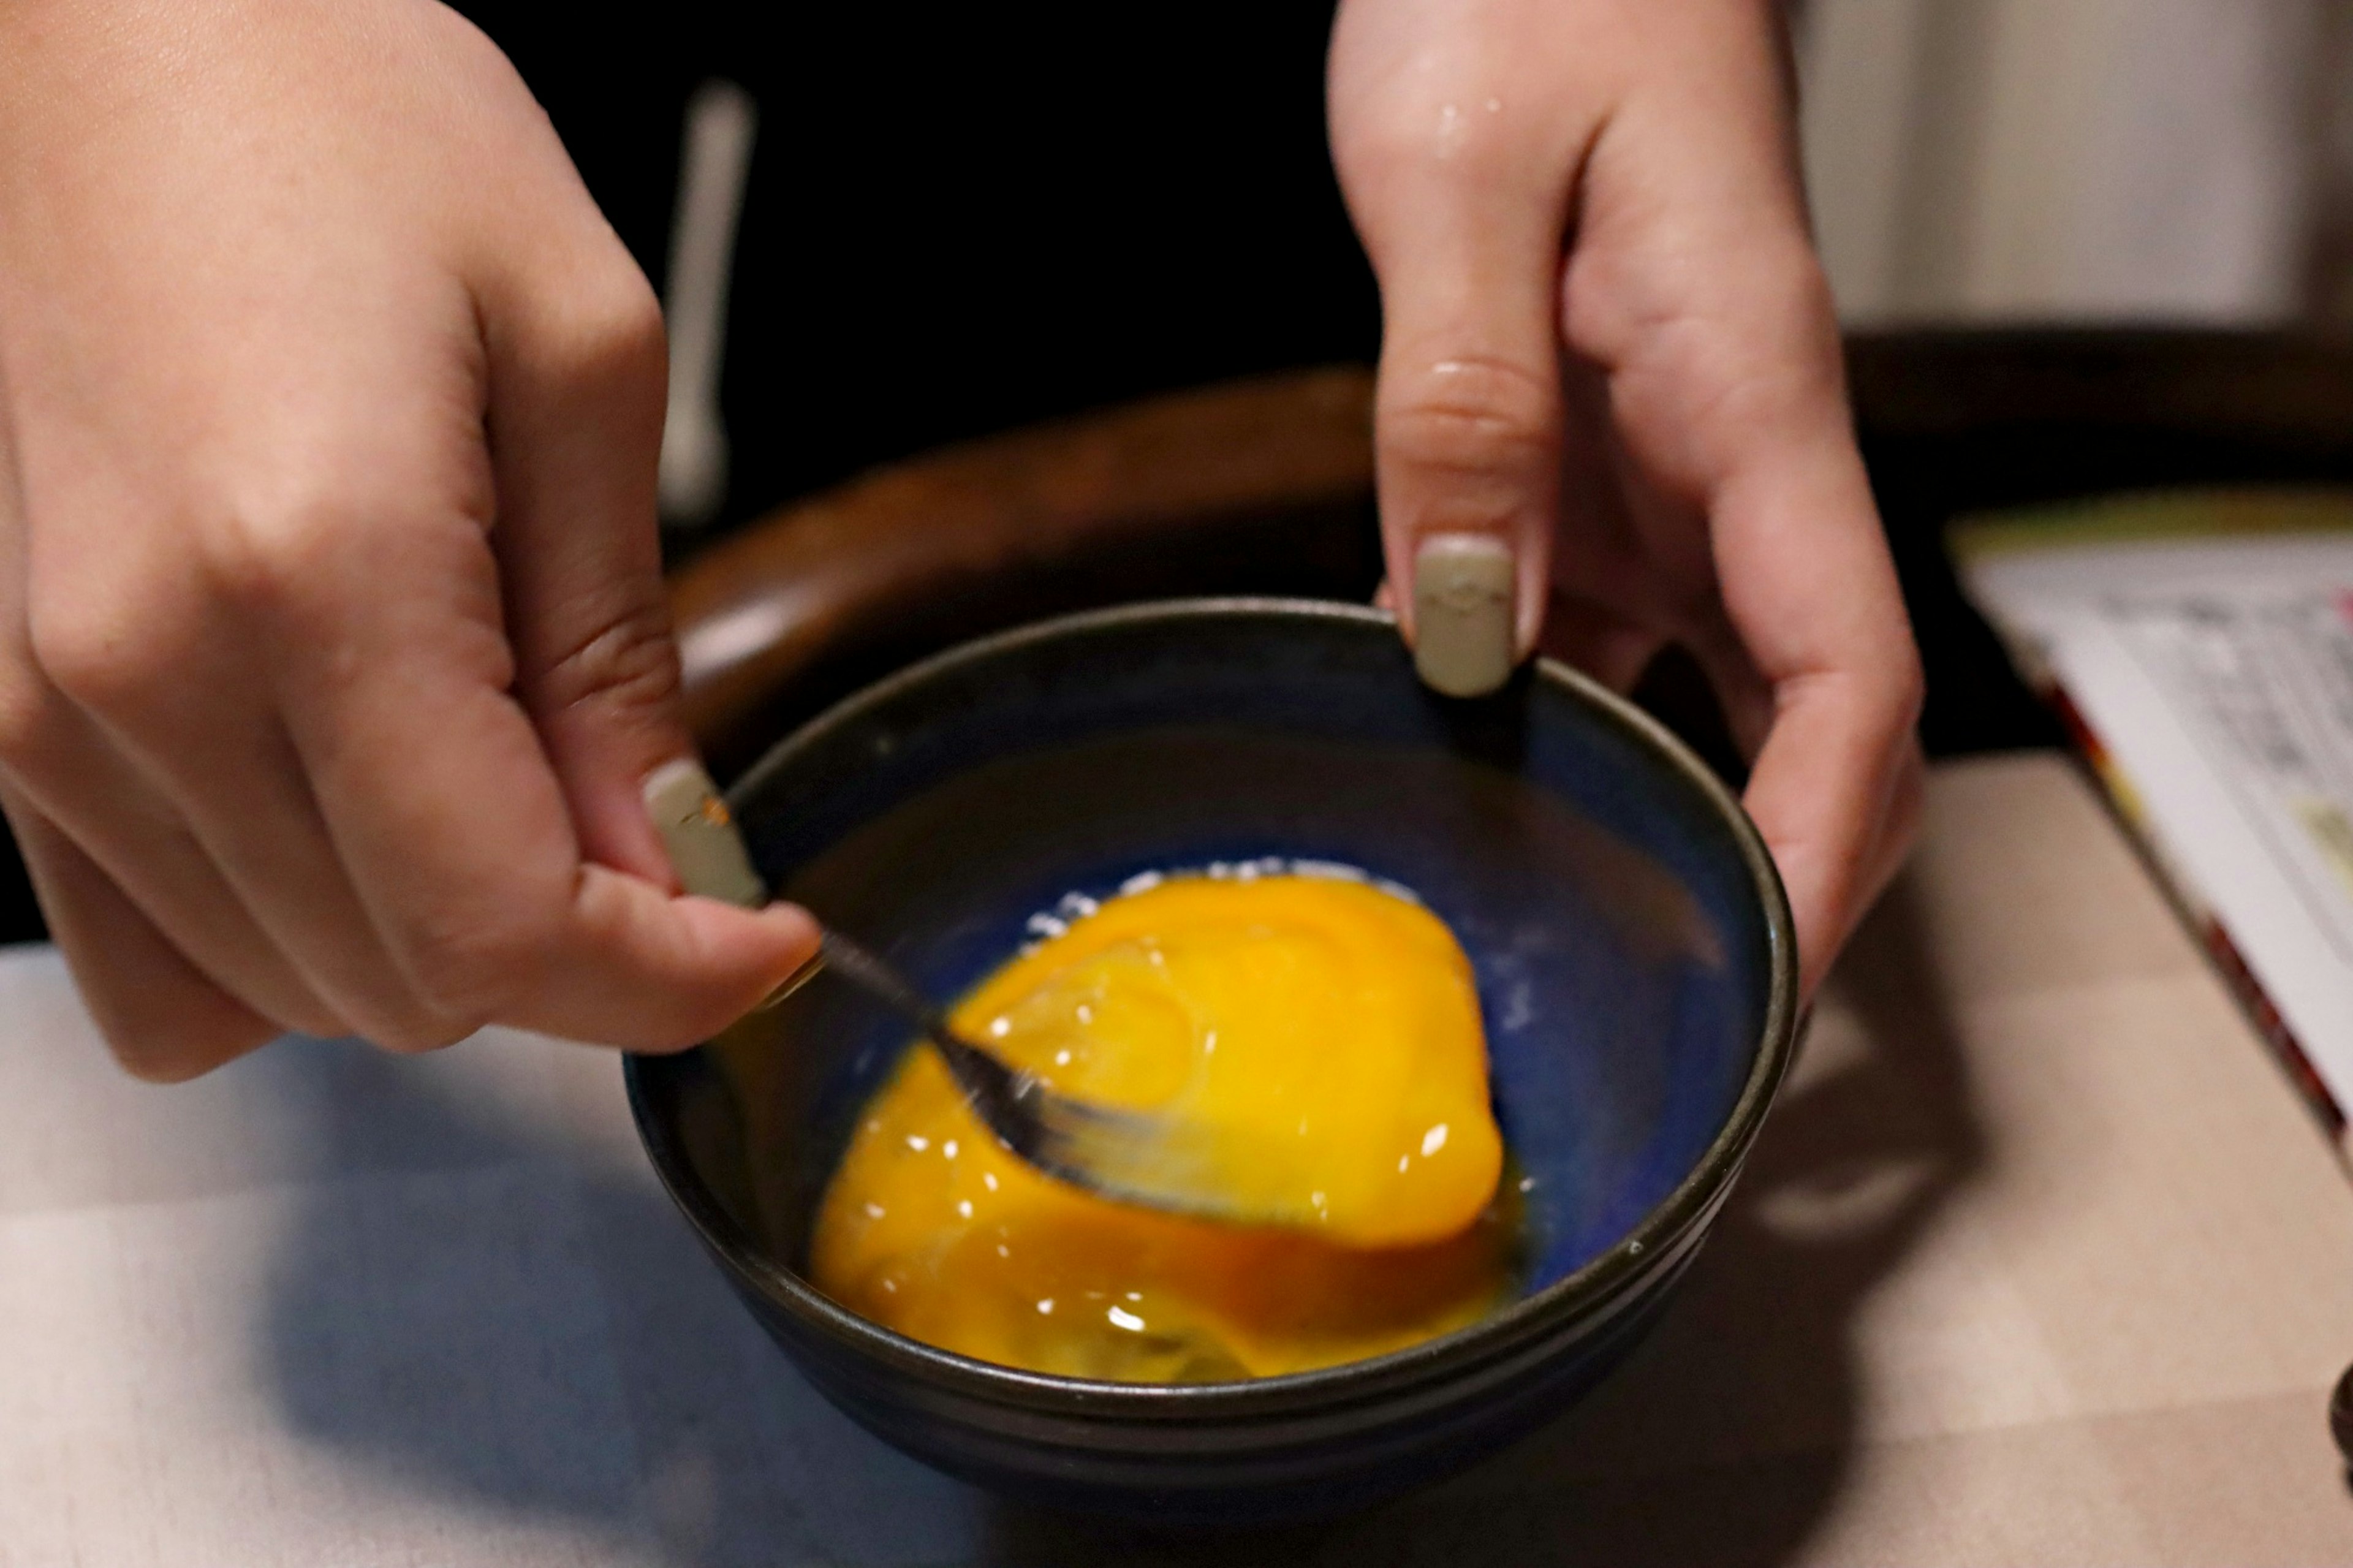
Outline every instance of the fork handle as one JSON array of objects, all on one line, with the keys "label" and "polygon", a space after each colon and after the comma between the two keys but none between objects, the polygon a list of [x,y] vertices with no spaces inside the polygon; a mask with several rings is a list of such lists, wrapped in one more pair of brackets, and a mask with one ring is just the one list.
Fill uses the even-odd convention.
[{"label": "fork handle", "polygon": [[935,1044],[952,1055],[975,1049],[955,1035],[944,1014],[885,961],[828,926],[821,931],[819,956],[828,968],[873,999],[897,1013]]}]

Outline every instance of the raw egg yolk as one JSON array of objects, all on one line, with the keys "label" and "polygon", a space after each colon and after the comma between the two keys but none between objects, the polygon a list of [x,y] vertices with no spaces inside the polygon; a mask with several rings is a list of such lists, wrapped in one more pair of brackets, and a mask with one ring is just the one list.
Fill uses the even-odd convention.
[{"label": "raw egg yolk", "polygon": [[1122,1204],[1046,1177],[1005,1150],[974,1116],[934,1052],[913,1049],[868,1107],[826,1194],[810,1246],[815,1282],[849,1309],[908,1336],[983,1360],[1064,1374],[1135,1381],[1205,1381],[1306,1370],[1395,1351],[1474,1321],[1504,1296],[1514,1268],[1515,1226],[1496,1200],[1504,1148],[1489,1104],[1483,1035],[1469,963],[1444,924],[1416,902],[1366,883],[1333,877],[1176,878],[1109,901],[991,975],[953,1011],[955,1026],[1072,1096],[1218,1127],[1237,1156],[1214,1180],[1242,1211],[1297,1213],[1298,1226],[1235,1226]]}]

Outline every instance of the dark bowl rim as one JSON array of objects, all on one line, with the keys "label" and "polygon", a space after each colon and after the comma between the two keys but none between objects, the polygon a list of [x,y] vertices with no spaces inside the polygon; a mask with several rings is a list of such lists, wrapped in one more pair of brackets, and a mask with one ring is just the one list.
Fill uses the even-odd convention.
[{"label": "dark bowl rim", "polygon": [[[1757,827],[1716,773],[1656,719],[1585,675],[1550,658],[1536,659],[1532,678],[1567,694],[1629,734],[1704,799],[1733,839],[1764,910],[1770,977],[1765,1015],[1749,1073],[1715,1137],[1683,1179],[1609,1248],[1550,1285],[1456,1331],[1393,1352],[1317,1370],[1242,1381],[1177,1384],[1120,1383],[1029,1372],[963,1356],[900,1335],[849,1311],[768,1255],[719,1202],[649,1103],[645,1079],[679,1058],[629,1055],[623,1068],[632,1117],[659,1180],[708,1247],[762,1297],[838,1346],[981,1402],[1100,1420],[1204,1422],[1283,1415],[1390,1397],[1495,1361],[1577,1323],[1604,1321],[1712,1217],[1742,1165],[1793,1055],[1799,1018],[1797,952],[1793,918],[1777,869]],[[943,674],[1039,643],[1176,620],[1241,617],[1395,629],[1392,614],[1363,605],[1303,598],[1235,595],[1147,601],[1056,616],[971,640],[911,665],[837,702],[772,747],[727,793],[736,805],[829,735]]]}]

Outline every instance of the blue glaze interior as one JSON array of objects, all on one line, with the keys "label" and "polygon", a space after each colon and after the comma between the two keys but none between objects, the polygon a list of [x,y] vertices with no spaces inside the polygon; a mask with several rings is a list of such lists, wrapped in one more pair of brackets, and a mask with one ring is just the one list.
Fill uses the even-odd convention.
[{"label": "blue glaze interior", "polygon": [[[1577,696],[1525,677],[1502,697],[1469,705],[1430,697],[1386,626],[1338,616],[1306,637],[1296,621],[1235,619],[1117,625],[1042,647],[1018,644],[902,689],[777,754],[737,793],[756,858],[772,884],[882,951],[940,996],[959,994],[1030,940],[1029,921],[1075,893],[1103,900],[1139,871],[1184,871],[1267,857],[1340,862],[1409,887],[1459,935],[1477,972],[1500,1119],[1529,1187],[1530,1289],[1552,1282],[1612,1246],[1688,1173],[1726,1121],[1757,1050],[1771,973],[1765,921],[1746,862],[1706,795],[1618,723]],[[801,1258],[809,1212],[861,1106],[905,1047],[904,1031],[823,978],[759,1024],[765,1038],[715,1047],[748,1131],[752,1224],[788,1260]],[[747,1194],[746,1183],[717,1179],[715,1190]]]}]

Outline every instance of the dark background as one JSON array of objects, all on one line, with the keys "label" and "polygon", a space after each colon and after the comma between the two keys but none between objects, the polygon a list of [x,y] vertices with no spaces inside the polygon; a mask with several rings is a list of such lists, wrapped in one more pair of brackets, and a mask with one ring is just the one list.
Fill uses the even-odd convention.
[{"label": "dark background", "polygon": [[1208,0],[1171,7],[1023,3],[994,6],[707,5],[680,8],[663,29],[580,26],[570,8],[482,0],[464,6],[508,52],[545,105],[603,207],[659,289],[663,280],[684,102],[696,83],[724,75],[753,92],[761,115],[734,272],[723,401],[733,445],[730,521],[881,462],[939,444],[1140,395],[1271,368],[1373,357],[1378,344],[1377,296],[1331,174],[1324,127],[1323,70],[1330,4]]}]

